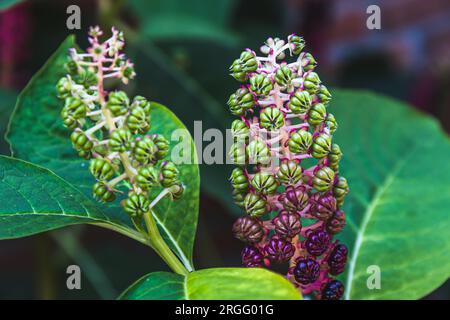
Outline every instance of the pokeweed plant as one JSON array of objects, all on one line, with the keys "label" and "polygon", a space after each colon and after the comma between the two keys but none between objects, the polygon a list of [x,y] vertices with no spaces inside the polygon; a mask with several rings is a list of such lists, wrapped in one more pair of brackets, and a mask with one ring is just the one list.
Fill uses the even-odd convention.
[{"label": "pokeweed plant", "polygon": [[[113,28],[110,37],[101,42],[102,31],[97,26],[89,31],[89,48],[84,52],[78,48],[72,36],[68,37],[40,71],[34,76],[18,97],[7,135],[13,155],[24,160],[0,156],[0,195],[2,202],[0,209],[0,239],[18,238],[74,224],[86,223],[113,230],[153,248],[173,272],[155,272],[147,274],[130,286],[119,298],[126,299],[301,299],[300,295],[286,279],[270,271],[238,268],[216,268],[195,270],[192,261],[192,251],[198,217],[199,176],[194,144],[189,133],[179,119],[165,107],[138,95],[131,99],[124,91],[108,89],[111,85],[126,84],[135,76],[133,63],[123,54],[124,38],[122,33]],[[176,164],[169,159],[178,152],[191,159]],[[253,285],[254,280],[272,290],[263,293]],[[175,135],[178,146],[168,142]]]},{"label": "pokeweed plant", "polygon": [[[317,299],[341,299],[345,287],[335,277],[344,271],[348,250],[345,245],[333,240],[333,236],[342,231],[345,224],[345,215],[342,209],[345,196],[349,191],[347,180],[339,174],[339,165],[342,155],[339,145],[333,142],[332,137],[337,128],[335,117],[328,110],[327,106],[332,96],[315,71],[316,62],[311,54],[303,51],[306,42],[298,35],[290,35],[287,42],[277,38],[269,38],[261,49],[264,56],[257,56],[254,51],[247,49],[230,66],[231,75],[240,82],[246,83],[230,96],[228,103],[231,113],[241,118],[232,122],[231,129],[235,141],[229,154],[239,166],[233,170],[230,179],[234,189],[233,193],[236,204],[245,210],[246,215],[237,219],[233,227],[234,236],[248,244],[242,252],[242,264],[247,267],[269,267],[273,263],[289,263],[287,276],[304,295],[310,295]],[[289,63],[284,60],[287,52],[296,59]],[[264,219],[273,212],[271,219]]]}]

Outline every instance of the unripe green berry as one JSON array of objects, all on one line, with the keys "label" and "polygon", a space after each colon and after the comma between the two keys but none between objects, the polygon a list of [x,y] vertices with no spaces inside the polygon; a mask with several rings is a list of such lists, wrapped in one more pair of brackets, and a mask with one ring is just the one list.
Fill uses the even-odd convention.
[{"label": "unripe green berry", "polygon": [[116,92],[111,92],[108,97],[108,101],[106,105],[106,106],[111,112],[114,116],[117,116],[124,115],[128,112],[129,104],[129,99],[126,93],[122,91],[114,91]]},{"label": "unripe green berry", "polygon": [[74,147],[77,151],[91,152],[91,151],[93,147],[93,142],[81,131],[73,131],[70,137],[72,143]]},{"label": "unripe green berry", "polygon": [[250,132],[249,128],[245,123],[244,121],[237,119],[232,122],[231,127],[231,133],[235,141],[245,142],[249,137]]},{"label": "unripe green berry", "polygon": [[184,192],[185,188],[182,183],[177,182],[177,183],[169,187],[169,191],[172,197],[172,199],[176,200],[181,198]]},{"label": "unripe green berry", "polygon": [[143,108],[145,112],[149,117],[151,109],[151,104],[145,97],[141,96],[135,96],[133,99],[131,106],[131,108],[138,107],[139,107]]},{"label": "unripe green berry", "polygon": [[283,161],[281,164],[277,173],[277,177],[279,181],[283,184],[287,186],[291,185],[291,186],[295,185],[301,180],[302,176],[302,168],[297,161],[293,160],[289,160],[287,161]]},{"label": "unripe green berry", "polygon": [[326,105],[327,104],[328,104],[332,97],[331,93],[329,91],[324,85],[320,85],[319,89],[317,93],[317,95],[322,103]]},{"label": "unripe green berry", "polygon": [[138,173],[135,177],[134,180],[139,187],[144,190],[148,190],[153,187],[158,185],[159,183],[159,173],[157,169],[152,166],[144,166],[139,169]]},{"label": "unripe green berry", "polygon": [[147,164],[154,163],[156,159],[156,156],[157,148],[155,144],[151,138],[147,136],[143,137],[145,138],[139,139],[135,139],[137,140],[134,147],[132,154],[135,159],[142,164]]},{"label": "unripe green berry", "polygon": [[102,158],[96,158],[91,160],[89,169],[91,173],[97,180],[101,181],[105,181],[110,179],[114,176],[115,172],[115,171],[111,163],[106,160]]},{"label": "unripe green berry", "polygon": [[243,51],[240,56],[240,58],[235,60],[230,67],[230,71],[232,76],[238,81],[242,82],[246,81],[248,77],[248,73],[256,71],[258,67],[258,63],[255,56],[253,52],[247,51]]},{"label": "unripe green berry", "polygon": [[235,170],[234,168],[230,177],[230,180],[234,189],[241,192],[245,192],[248,190],[248,186],[249,186],[247,177],[243,169],[239,167],[235,168]]},{"label": "unripe green berry", "polygon": [[335,197],[337,201],[338,206],[340,207],[343,205],[345,196],[348,194],[349,190],[348,184],[346,179],[343,177],[339,177],[339,178],[336,184],[333,188],[333,194]]},{"label": "unripe green berry", "polygon": [[56,86],[56,89],[58,94],[58,98],[63,99],[67,98],[71,96],[71,84],[67,77],[62,77],[58,82]]},{"label": "unripe green berry", "polygon": [[131,110],[130,114],[127,118],[126,122],[127,126],[133,134],[143,134],[147,133],[150,128],[150,118],[142,107],[138,106],[136,106]]},{"label": "unripe green berry", "polygon": [[271,91],[273,89],[273,85],[271,79],[261,74],[259,74],[250,78],[250,87],[256,94],[261,95],[268,95]]},{"label": "unripe green berry", "polygon": [[246,164],[248,159],[246,146],[245,143],[238,141],[240,142],[234,142],[231,147],[229,151],[229,155],[235,165],[244,165]]},{"label": "unripe green berry", "polygon": [[111,133],[110,139],[108,142],[109,148],[110,146],[111,151],[118,152],[122,152],[129,151],[131,148],[133,137],[131,133],[128,129],[123,128],[115,130],[112,134]]},{"label": "unripe green berry", "polygon": [[266,107],[260,114],[260,126],[268,130],[276,130],[280,128],[284,125],[285,121],[284,118],[284,114],[278,108],[274,107]]},{"label": "unripe green berry", "polygon": [[110,202],[114,201],[116,197],[113,191],[103,182],[98,182],[96,183],[95,183],[92,190],[94,198],[99,201],[102,202]]},{"label": "unripe green berry", "polygon": [[342,153],[338,144],[332,144],[331,149],[331,151],[328,156],[329,164],[329,165],[333,170],[337,171],[339,168],[339,163],[342,157]]},{"label": "unripe green berry", "polygon": [[229,99],[227,103],[230,108],[231,113],[236,116],[240,116],[245,114],[247,110],[249,110],[253,108],[255,104],[254,97],[252,93],[246,88],[242,87],[232,94]]},{"label": "unripe green berry", "polygon": [[338,127],[337,123],[333,114],[329,113],[328,114],[325,120],[325,124],[329,129],[331,134],[334,134]]},{"label": "unripe green berry", "polygon": [[76,76],[74,76],[74,79],[76,83],[82,85],[86,88],[89,88],[97,84],[97,77],[96,73],[81,68]]},{"label": "unripe green berry", "polygon": [[233,194],[232,192],[234,202],[241,208],[244,208],[244,202],[246,194],[246,192],[241,192],[238,190],[233,190]]},{"label": "unripe green berry", "polygon": [[305,42],[303,38],[294,34],[293,34],[288,37],[288,41],[290,45],[290,50],[293,54],[297,55],[301,53],[301,52],[305,46]]},{"label": "unripe green berry", "polygon": [[327,167],[323,167],[314,173],[313,182],[313,186],[316,190],[320,192],[324,192],[329,190],[332,188],[334,181],[335,174],[333,170],[331,168]]},{"label": "unripe green berry", "polygon": [[77,150],[78,156],[86,160],[88,160],[92,158],[92,153],[88,151],[81,150]]},{"label": "unripe green berry", "polygon": [[297,130],[297,131],[292,134],[291,134],[290,138],[288,142],[289,151],[295,154],[303,154],[307,153],[312,144],[312,137],[311,133],[305,130]]},{"label": "unripe green berry", "polygon": [[328,134],[324,133],[322,133],[314,139],[314,141],[312,145],[312,150],[311,154],[314,158],[319,159],[321,159],[327,156],[331,150],[331,138]]},{"label": "unripe green berry", "polygon": [[161,160],[161,159],[165,158],[169,151],[169,144],[168,140],[162,135],[160,134],[156,134],[152,136],[153,141],[155,144],[157,148],[157,150],[155,154],[157,160]]},{"label": "unripe green berry", "polygon": [[254,176],[251,182],[252,185],[256,192],[263,195],[270,195],[275,193],[279,185],[278,182],[273,175],[263,172],[259,172],[254,175]]},{"label": "unripe green berry", "polygon": [[173,162],[169,161],[165,161],[161,164],[160,171],[160,182],[163,187],[167,188],[172,186],[178,183],[179,181],[179,172],[176,166]]},{"label": "unripe green berry", "polygon": [[132,192],[127,199],[123,202],[123,206],[126,213],[130,215],[130,217],[134,218],[138,218],[143,216],[144,214],[148,212],[150,203],[146,196]]},{"label": "unripe green berry", "polygon": [[319,90],[319,86],[321,83],[321,81],[317,73],[313,72],[309,72],[305,74],[305,76],[303,80],[303,86],[310,94],[314,94],[315,93]]},{"label": "unripe green berry", "polygon": [[249,158],[249,162],[252,164],[268,164],[270,160],[271,154],[271,152],[269,148],[263,141],[259,140],[252,140],[247,147],[246,150]]},{"label": "unripe green berry", "polygon": [[313,105],[310,110],[308,114],[308,118],[307,120],[309,124],[313,126],[317,126],[321,124],[326,118],[327,114],[325,105],[321,103],[316,103],[318,104]]},{"label": "unripe green berry", "polygon": [[288,107],[292,113],[297,114],[303,114],[307,112],[308,112],[311,107],[312,103],[312,99],[310,95],[307,91],[303,90],[297,90],[293,96],[291,98],[288,104]]},{"label": "unripe green berry", "polygon": [[314,58],[310,53],[307,53],[303,56],[302,60],[302,64],[303,70],[307,71],[311,71],[312,70],[317,66],[317,62]]},{"label": "unripe green berry", "polygon": [[275,81],[279,86],[284,87],[290,85],[291,81],[293,78],[293,73],[291,69],[288,66],[284,65],[283,64],[276,72],[275,77]]},{"label": "unripe green berry", "polygon": [[267,203],[267,202],[264,197],[261,196],[253,193],[248,193],[250,194],[247,194],[244,200],[244,207],[248,215],[252,216],[257,218],[262,216],[268,212]]},{"label": "unripe green berry", "polygon": [[65,99],[65,105],[61,111],[61,116],[63,120],[65,126],[70,129],[75,129],[78,125],[78,120],[85,118],[87,111],[87,107],[84,102],[77,98],[70,97]]},{"label": "unripe green berry", "polygon": [[74,76],[75,75],[79,73],[80,71],[79,65],[75,61],[71,60],[64,65],[65,70],[69,73],[69,74]]}]

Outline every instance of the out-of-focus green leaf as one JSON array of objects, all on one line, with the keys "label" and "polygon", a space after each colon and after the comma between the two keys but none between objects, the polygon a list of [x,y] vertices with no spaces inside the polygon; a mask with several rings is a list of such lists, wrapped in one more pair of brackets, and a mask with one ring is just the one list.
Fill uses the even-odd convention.
[{"label": "out-of-focus green leaf", "polygon": [[15,5],[24,1],[25,0],[3,0],[1,1],[0,2],[0,12],[8,9]]},{"label": "out-of-focus green leaf", "polygon": [[[341,238],[349,247],[349,260],[345,278],[347,299],[416,299],[424,296],[446,281],[450,274],[450,180],[450,141],[435,120],[418,112],[398,101],[366,92],[333,90],[333,98],[329,110],[335,115],[339,125],[335,138],[344,153],[340,173],[348,179],[351,191],[344,207],[347,215],[347,225]],[[381,273],[381,289],[370,290],[366,282],[371,274],[366,270],[371,266],[379,266]]]},{"label": "out-of-focus green leaf", "polygon": [[183,276],[165,272],[157,272],[148,274],[140,279],[126,290],[119,299],[130,300],[247,300],[300,300],[301,296],[291,283],[283,277],[277,274],[261,268],[215,268],[213,269],[204,269],[190,273],[186,276]]},{"label": "out-of-focus green leaf", "polygon": [[[91,188],[95,182],[88,169],[88,162],[78,157],[72,147],[69,138],[70,133],[63,126],[59,114],[63,103],[57,99],[55,85],[59,78],[65,74],[64,64],[67,60],[67,49],[76,45],[73,37],[69,37],[60,47],[47,63],[33,78],[20,95],[17,104],[9,129],[8,138],[15,156],[49,168],[87,195],[91,198]],[[167,197],[158,203],[154,210],[156,221],[169,245],[176,253],[188,269],[192,269],[192,249],[196,231],[198,212],[199,180],[198,166],[194,164],[182,164],[178,165],[180,172],[180,178],[187,188],[181,199],[175,202],[170,201]],[[167,108],[157,103],[152,103],[152,127],[148,134],[159,133],[170,139],[174,130],[180,129],[185,131],[184,139],[190,139],[187,144],[191,146],[191,157],[195,159],[195,147],[191,138],[181,121]],[[98,203],[97,207],[108,216],[118,221],[129,229],[133,230],[128,217],[120,206],[118,199],[114,202],[107,205]],[[178,141],[175,141],[170,144],[172,149]]]},{"label": "out-of-focus green leaf", "polygon": [[0,89],[0,147],[0,153],[5,154],[9,154],[9,144],[5,141],[4,136],[7,126],[10,115],[14,108],[15,102],[17,95],[15,92]]}]

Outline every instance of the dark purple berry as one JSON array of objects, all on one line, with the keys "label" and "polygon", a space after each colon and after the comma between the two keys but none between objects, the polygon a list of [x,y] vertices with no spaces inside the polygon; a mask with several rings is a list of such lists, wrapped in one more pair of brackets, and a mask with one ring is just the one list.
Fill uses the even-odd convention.
[{"label": "dark purple berry", "polygon": [[318,256],[322,255],[328,248],[330,244],[331,238],[329,234],[327,232],[319,230],[314,230],[316,231],[312,231],[307,235],[307,239],[305,241],[305,246],[307,250],[311,255]]},{"label": "dark purple berry", "polygon": [[283,262],[289,260],[294,254],[295,249],[293,245],[289,242],[283,239],[276,237],[272,237],[269,242],[265,247],[265,252],[270,259],[276,262]]},{"label": "dark purple berry", "polygon": [[272,220],[272,224],[274,225],[277,235],[284,238],[291,238],[300,233],[301,229],[301,225],[300,216],[295,213],[290,213],[283,210]]},{"label": "dark purple berry", "polygon": [[242,241],[247,242],[255,243],[261,241],[264,235],[264,230],[262,224],[256,219],[249,216],[244,216],[237,219],[233,226],[233,232],[236,238]]},{"label": "dark purple berry", "polygon": [[342,283],[338,280],[330,280],[323,288],[321,294],[321,299],[324,300],[339,300],[342,296],[344,292],[344,287]]},{"label": "dark purple berry", "polygon": [[282,204],[285,209],[290,212],[296,212],[300,211],[304,209],[308,203],[309,197],[307,193],[303,187],[296,187],[298,188],[291,187],[287,187],[285,193],[279,196],[279,200]]},{"label": "dark purple berry", "polygon": [[341,232],[345,225],[346,221],[345,214],[343,211],[339,210],[335,212],[335,213],[326,223],[326,230],[331,234],[336,234],[340,232]]},{"label": "dark purple berry", "polygon": [[264,263],[264,257],[260,250],[257,248],[253,246],[248,246],[243,249],[243,250],[241,254],[243,266],[248,267],[262,267]]},{"label": "dark purple berry", "polygon": [[316,193],[310,198],[311,208],[311,212],[313,216],[320,220],[324,221],[329,219],[333,215],[337,208],[337,204],[336,200],[334,196],[330,194],[321,195],[320,193]]},{"label": "dark purple berry", "polygon": [[305,285],[310,284],[316,281],[320,274],[320,267],[319,263],[312,258],[297,259],[297,263],[294,269],[293,273],[296,281],[301,284]]},{"label": "dark purple berry", "polygon": [[344,270],[347,259],[348,250],[346,246],[342,244],[338,244],[333,250],[328,258],[329,272],[329,273],[333,275],[337,275],[343,272]]}]

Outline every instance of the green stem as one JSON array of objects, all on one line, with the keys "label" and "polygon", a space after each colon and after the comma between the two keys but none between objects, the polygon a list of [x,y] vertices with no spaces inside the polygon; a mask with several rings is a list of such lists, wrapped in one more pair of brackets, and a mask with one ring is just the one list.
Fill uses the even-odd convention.
[{"label": "green stem", "polygon": [[175,273],[182,275],[186,275],[188,272],[184,266],[168,246],[163,239],[158,229],[155,221],[153,217],[153,213],[151,210],[144,215],[144,220],[148,231],[151,244],[154,249],[159,255]]}]

